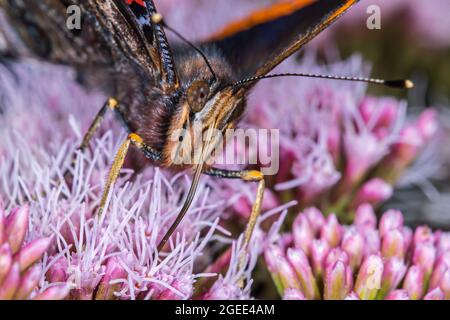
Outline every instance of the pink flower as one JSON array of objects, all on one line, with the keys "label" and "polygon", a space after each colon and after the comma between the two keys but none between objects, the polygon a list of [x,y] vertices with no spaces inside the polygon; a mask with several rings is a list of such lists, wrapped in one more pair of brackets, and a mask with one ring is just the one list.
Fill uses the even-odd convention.
[{"label": "pink flower", "polygon": [[[433,241],[425,241],[420,237],[410,246],[406,240],[401,212],[388,210],[382,217],[378,227],[372,224],[373,219],[368,213],[367,204],[364,209],[358,208],[359,215],[356,220],[359,224],[350,226],[339,226],[347,231],[333,250],[328,250],[329,242],[317,238],[327,226],[323,225],[315,237],[310,242],[309,252],[305,252],[302,248],[282,247],[276,242],[265,250],[265,258],[269,271],[277,284],[278,292],[286,299],[403,299],[443,299],[448,296],[450,273],[450,252],[447,247],[435,264],[437,242]],[[371,240],[367,236],[369,230],[381,235],[381,244],[371,252],[362,253],[370,245]],[[446,237],[447,233],[430,231],[428,239],[437,234]],[[419,227],[415,233],[423,234]],[[327,243],[325,247],[321,249],[323,243]],[[304,216],[305,212],[298,215]]]},{"label": "pink flower", "polygon": [[353,201],[352,206],[355,208],[364,203],[368,203],[374,206],[376,206],[381,203],[389,199],[393,194],[393,187],[389,184],[381,179],[375,178],[364,183],[360,188],[356,196]]},{"label": "pink flower", "polygon": [[29,224],[29,207],[26,205],[12,209],[8,214],[4,211],[4,207],[0,200],[0,300],[11,300],[38,299],[44,297],[47,299],[64,299],[68,292],[68,288],[64,285],[59,285],[51,290],[47,289],[39,292],[39,282],[43,271],[41,261],[50,244],[51,238],[40,238],[26,242],[25,240],[27,235]]}]

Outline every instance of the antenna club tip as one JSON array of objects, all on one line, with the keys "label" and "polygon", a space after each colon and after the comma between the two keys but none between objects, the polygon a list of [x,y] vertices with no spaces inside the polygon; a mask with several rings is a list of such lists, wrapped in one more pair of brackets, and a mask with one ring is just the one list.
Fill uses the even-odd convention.
[{"label": "antenna club tip", "polygon": [[383,83],[389,87],[395,88],[399,88],[410,89],[414,87],[414,83],[410,80],[394,80],[390,81],[386,81]]},{"label": "antenna club tip", "polygon": [[156,24],[158,24],[162,22],[163,21],[163,17],[162,14],[158,13],[154,13],[151,17],[151,21]]},{"label": "antenna club tip", "polygon": [[414,86],[415,86],[413,81],[409,80],[405,80],[405,88],[410,89],[414,88]]}]

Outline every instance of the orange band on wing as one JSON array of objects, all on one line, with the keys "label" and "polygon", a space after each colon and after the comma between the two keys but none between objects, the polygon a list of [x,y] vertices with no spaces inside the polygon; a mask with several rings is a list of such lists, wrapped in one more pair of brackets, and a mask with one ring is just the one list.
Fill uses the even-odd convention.
[{"label": "orange band on wing", "polygon": [[332,22],[358,1],[359,0],[348,0],[346,4],[341,7],[340,9],[335,12],[327,19],[327,23],[331,23]]},{"label": "orange band on wing", "polygon": [[316,1],[314,0],[291,0],[289,1],[284,1],[280,2],[268,7],[255,11],[248,16],[242,19],[233,22],[228,25],[220,31],[214,34],[209,40],[217,40],[226,38],[241,31],[249,29],[255,26],[278,18],[292,13]]}]

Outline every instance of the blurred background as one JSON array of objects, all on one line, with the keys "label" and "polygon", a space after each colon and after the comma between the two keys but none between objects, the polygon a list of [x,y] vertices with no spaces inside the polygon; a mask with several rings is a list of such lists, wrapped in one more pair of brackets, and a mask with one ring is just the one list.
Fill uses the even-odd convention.
[{"label": "blurred background", "polygon": [[[344,16],[334,27],[326,31],[322,38],[316,40],[325,46],[328,41],[333,41],[338,47],[341,54],[345,57],[354,52],[361,52],[365,58],[373,63],[374,76],[378,75],[389,78],[394,78],[400,75],[407,75],[415,81],[417,86],[407,97],[411,105],[417,106],[424,105],[448,105],[450,96],[450,21],[447,16],[450,11],[450,1],[444,0],[427,1],[421,0],[362,0],[349,14]],[[380,29],[374,29],[370,30],[365,26],[368,19],[377,7],[379,8],[380,20]],[[371,93],[394,95],[396,92],[378,87],[373,87]]]}]

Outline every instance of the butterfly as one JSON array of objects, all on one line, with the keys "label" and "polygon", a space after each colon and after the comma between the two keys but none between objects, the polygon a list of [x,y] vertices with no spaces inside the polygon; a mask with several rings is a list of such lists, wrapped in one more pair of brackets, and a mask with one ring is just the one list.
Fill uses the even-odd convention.
[{"label": "butterfly", "polygon": [[[265,185],[263,173],[257,170],[224,170],[206,164],[215,141],[207,132],[213,129],[225,135],[226,131],[237,126],[246,108],[246,98],[258,81],[275,76],[297,76],[301,74],[270,75],[270,71],[296,52],[358,2],[358,0],[295,0],[278,2],[229,25],[206,41],[193,44],[167,25],[152,0],[0,0],[2,6],[31,54],[53,62],[67,64],[76,68],[86,85],[101,88],[111,97],[99,111],[80,145],[81,151],[85,150],[107,111],[111,110],[122,119],[129,136],[121,145],[113,162],[102,196],[99,213],[105,209],[106,199],[118,176],[130,147],[139,148],[155,165],[180,170],[193,168],[193,181],[177,218],[161,240],[158,249],[162,250],[189,208],[202,174],[223,178],[239,179],[258,183],[257,193],[245,234],[245,247],[248,244],[261,208]],[[81,14],[81,29],[65,28],[70,9],[78,9]],[[372,82],[398,87],[409,87],[412,83],[405,81],[388,81],[373,79],[348,78],[348,80]],[[201,151],[196,162],[185,164],[180,150]],[[168,29],[184,40],[181,45],[171,46],[165,34]],[[200,144],[194,142],[190,134],[194,129],[207,136]],[[328,78],[347,79],[343,77],[304,75]]]}]

